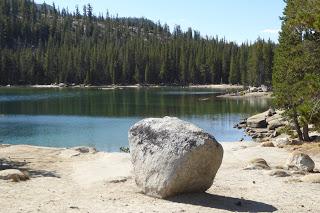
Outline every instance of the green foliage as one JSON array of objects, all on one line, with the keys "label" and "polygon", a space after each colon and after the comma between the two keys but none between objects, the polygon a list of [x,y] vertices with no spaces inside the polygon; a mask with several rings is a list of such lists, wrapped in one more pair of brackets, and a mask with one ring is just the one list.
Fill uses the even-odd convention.
[{"label": "green foliage", "polygon": [[319,106],[320,92],[320,32],[316,22],[319,14],[313,11],[320,11],[320,5],[318,1],[288,0],[285,10],[283,19],[282,30],[280,34],[280,43],[277,49],[275,57],[275,63],[273,77],[273,85],[276,99],[275,100],[277,105],[286,110],[286,115],[294,121],[300,139],[308,139],[307,133],[302,137],[300,127],[304,127],[304,134],[308,131],[308,124],[314,124],[319,127],[320,115],[320,108]]},{"label": "green foliage", "polygon": [[126,153],[130,153],[130,149],[127,147],[120,147],[120,152]]},{"label": "green foliage", "polygon": [[272,57],[275,44],[270,41],[266,42],[260,39],[256,43],[239,45],[233,42],[228,42],[224,39],[203,37],[199,33],[190,28],[185,32],[177,25],[171,34],[168,25],[162,25],[143,18],[122,18],[110,16],[110,14],[95,16],[91,4],[85,5],[81,13],[78,6],[72,15],[67,9],[58,10],[54,4],[50,6],[46,4],[38,5],[29,0],[0,0],[0,84],[47,84],[59,82],[81,84],[132,84],[136,83],[153,84],[177,84],[181,85],[196,84],[227,83],[253,85],[270,83],[272,77],[270,68],[273,62]]},{"label": "green foliage", "polygon": [[296,138],[297,136],[294,130],[291,126],[287,125],[283,127],[281,127],[277,130],[280,135],[283,134],[289,135],[291,138]]}]

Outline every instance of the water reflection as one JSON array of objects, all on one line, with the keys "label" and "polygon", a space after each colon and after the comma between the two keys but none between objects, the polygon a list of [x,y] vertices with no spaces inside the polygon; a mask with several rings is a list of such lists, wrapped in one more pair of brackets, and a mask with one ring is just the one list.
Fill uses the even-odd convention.
[{"label": "water reflection", "polygon": [[47,90],[31,89],[0,89],[0,113],[5,114],[52,115],[77,115],[114,117],[161,116],[169,115],[176,116],[211,116],[234,113],[239,114],[252,114],[267,108],[270,101],[266,99],[253,99],[239,100],[219,99],[215,97],[222,91],[202,90],[194,92],[194,89],[160,88],[160,89],[155,88],[151,89],[134,89],[112,90],[69,89],[64,90],[54,89]]},{"label": "water reflection", "polygon": [[176,116],[194,123],[212,134],[220,141],[236,141],[243,137],[243,132],[231,127],[242,118],[266,110],[269,106],[271,100],[261,99],[231,100],[215,98],[222,90],[202,89],[159,88],[125,89],[109,90],[87,89],[40,89],[18,88],[0,88],[0,94],[0,118],[0,142],[4,143],[62,147],[69,147],[83,145],[96,147],[100,150],[109,151],[118,151],[120,146],[127,146],[127,132],[130,126],[139,120],[148,117]]}]

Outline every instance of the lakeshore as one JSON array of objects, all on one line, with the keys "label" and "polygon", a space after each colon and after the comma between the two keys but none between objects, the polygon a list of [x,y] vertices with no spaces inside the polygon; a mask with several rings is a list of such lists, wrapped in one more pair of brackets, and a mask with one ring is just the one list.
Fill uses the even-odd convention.
[{"label": "lakeshore", "polygon": [[[27,181],[17,183],[0,179],[0,189],[2,206],[1,211],[6,212],[117,212],[242,212],[317,212],[320,207],[319,201],[318,184],[301,182],[301,175],[292,175],[288,177],[275,177],[269,175],[270,170],[244,170],[249,161],[255,158],[264,158],[270,166],[272,171],[284,164],[293,147],[287,147],[283,149],[261,147],[258,143],[248,142],[249,143],[222,143],[225,152],[222,165],[216,177],[213,185],[206,193],[182,195],[164,200],[152,198],[141,194],[135,184],[132,174],[132,167],[129,154],[121,153],[114,153],[96,152],[92,149],[79,148],[69,149],[40,147],[21,145],[2,145],[0,149],[0,155],[5,159],[15,163],[15,167],[29,172],[31,179]],[[319,171],[320,159],[319,145],[314,145],[313,149],[308,148],[310,155],[316,163],[316,171]]]},{"label": "lakeshore", "polygon": [[247,93],[243,95],[237,94],[226,94],[218,96],[216,97],[220,98],[224,98],[237,99],[254,98],[272,98],[272,94],[274,93],[270,92],[249,92],[251,93]]},{"label": "lakeshore", "polygon": [[195,85],[156,85],[150,84],[144,85],[140,84],[130,85],[87,85],[83,84],[79,85],[75,84],[67,84],[61,83],[59,84],[38,85],[11,85],[1,86],[0,84],[0,87],[5,87],[10,88],[14,87],[23,88],[23,87],[28,88],[58,88],[86,88],[107,89],[111,89],[132,88],[150,88],[169,87],[173,87],[171,86],[178,87],[192,88],[213,89],[223,89],[221,90],[228,89],[241,89],[244,87],[241,85],[221,84],[215,84]]}]

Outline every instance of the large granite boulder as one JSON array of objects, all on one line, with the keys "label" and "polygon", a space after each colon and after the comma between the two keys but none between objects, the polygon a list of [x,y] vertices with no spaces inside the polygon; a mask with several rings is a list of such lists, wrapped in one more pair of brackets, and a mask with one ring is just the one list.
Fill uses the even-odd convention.
[{"label": "large granite boulder", "polygon": [[135,180],[138,187],[146,194],[153,197],[164,198],[170,197],[178,194],[192,192],[204,192],[212,186],[216,174],[222,162],[223,154],[223,147],[216,141],[214,137],[192,124],[172,117],[166,117],[164,118],[151,118],[140,121],[131,128],[129,132],[129,141],[131,157],[134,169]]}]

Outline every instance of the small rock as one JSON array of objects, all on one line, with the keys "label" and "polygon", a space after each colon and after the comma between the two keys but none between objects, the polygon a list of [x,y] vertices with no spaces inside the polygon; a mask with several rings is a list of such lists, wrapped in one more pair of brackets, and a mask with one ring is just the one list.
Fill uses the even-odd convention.
[{"label": "small rock", "polygon": [[5,180],[11,180],[15,182],[25,181],[30,179],[28,174],[19,170],[15,169],[6,169],[8,170],[4,170],[0,171],[0,179]]},{"label": "small rock", "polygon": [[301,181],[304,182],[311,183],[315,183],[319,184],[320,182],[320,174],[311,174],[307,175],[301,178]]},{"label": "small rock", "polygon": [[126,177],[122,178],[120,178],[113,180],[109,181],[109,183],[123,183],[127,181],[129,179]]},{"label": "small rock", "polygon": [[278,137],[280,135],[279,131],[275,130],[272,134],[271,137],[274,138]]},{"label": "small rock", "polygon": [[282,138],[278,138],[274,141],[274,145],[276,145],[278,147],[282,147],[288,145],[290,145],[290,141],[288,137],[280,137]]},{"label": "small rock", "polygon": [[304,143],[302,141],[298,140],[292,140],[290,143],[290,145],[301,145]]},{"label": "small rock", "polygon": [[79,209],[79,207],[75,206],[71,206],[68,208],[73,209]]},{"label": "small rock", "polygon": [[292,176],[293,175],[296,175],[303,176],[307,174],[307,172],[303,171],[291,171]]},{"label": "small rock", "polygon": [[304,171],[310,172],[314,170],[315,166],[315,164],[313,160],[308,155],[301,152],[296,151],[292,153],[287,160],[286,163],[287,168],[291,169],[291,168],[299,170]]},{"label": "small rock", "polygon": [[275,147],[273,143],[269,141],[270,142],[263,142],[261,145],[261,147]]},{"label": "small rock", "polygon": [[286,168],[283,166],[278,166],[280,165],[276,166],[275,165],[275,169],[282,170]]},{"label": "small rock", "polygon": [[272,107],[270,107],[267,113],[267,116],[270,117],[276,114],[276,112],[274,108]]},{"label": "small rock", "polygon": [[239,123],[239,125],[246,125],[247,123],[247,119],[242,119]]},{"label": "small rock", "polygon": [[98,151],[94,148],[81,146],[82,147],[75,147],[71,149],[74,150],[82,154],[91,153],[95,153]]},{"label": "small rock", "polygon": [[291,175],[286,172],[287,171],[282,170],[276,170],[269,172],[270,177],[271,176],[280,177],[287,177]]},{"label": "small rock", "polygon": [[59,83],[58,86],[62,88],[62,87],[66,87],[68,86],[64,83]]},{"label": "small rock", "polygon": [[249,87],[249,92],[258,92],[258,88],[256,87]]},{"label": "small rock", "polygon": [[251,160],[244,170],[270,170],[270,168],[266,161],[265,160],[261,158],[259,158]]}]

